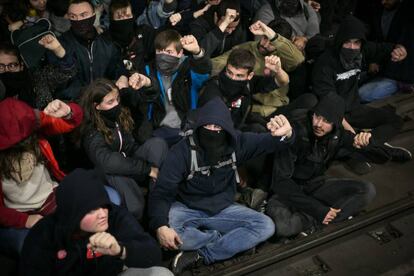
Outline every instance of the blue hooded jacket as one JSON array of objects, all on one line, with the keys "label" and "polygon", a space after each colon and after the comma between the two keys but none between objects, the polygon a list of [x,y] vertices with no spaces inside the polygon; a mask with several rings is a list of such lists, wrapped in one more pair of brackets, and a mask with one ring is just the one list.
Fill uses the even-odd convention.
[{"label": "blue hooded jacket", "polygon": [[[149,206],[150,228],[154,230],[168,224],[168,215],[172,203],[179,201],[190,208],[203,211],[210,215],[214,215],[233,204],[236,190],[236,181],[235,172],[230,165],[216,169],[212,169],[210,175],[195,173],[194,178],[186,180],[191,171],[191,147],[188,139],[183,139],[171,148],[162,167],[156,184],[149,196]],[[230,146],[227,157],[223,161],[230,159],[232,152],[235,152],[238,166],[252,158],[284,148],[294,140],[293,136],[287,141],[281,142],[279,137],[274,137],[269,133],[251,133],[247,132],[241,133],[234,128],[230,113],[223,101],[216,97],[211,100],[198,110],[197,117],[194,127],[194,140],[197,145],[197,128],[210,124],[220,125],[231,138]],[[200,167],[206,165],[202,148],[197,146],[197,156]]]}]

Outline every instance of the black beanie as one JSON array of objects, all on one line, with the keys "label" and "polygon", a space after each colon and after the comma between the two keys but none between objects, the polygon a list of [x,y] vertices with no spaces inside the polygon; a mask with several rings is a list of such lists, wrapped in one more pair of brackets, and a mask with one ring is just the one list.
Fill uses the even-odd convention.
[{"label": "black beanie", "polygon": [[345,105],[344,101],[341,97],[334,93],[330,93],[320,99],[318,103],[313,110],[315,114],[322,116],[327,120],[332,123],[337,127],[341,126],[345,111]]}]

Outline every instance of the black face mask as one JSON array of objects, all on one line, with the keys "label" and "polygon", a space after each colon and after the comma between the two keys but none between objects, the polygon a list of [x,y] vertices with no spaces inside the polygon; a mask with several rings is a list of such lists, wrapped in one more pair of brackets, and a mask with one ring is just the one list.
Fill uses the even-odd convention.
[{"label": "black face mask", "polygon": [[362,60],[362,55],[360,49],[352,49],[344,48],[342,47],[340,51],[340,59],[342,66],[343,64],[344,69],[349,70],[359,68],[361,68]]},{"label": "black face mask", "polygon": [[92,17],[80,20],[71,20],[71,29],[75,36],[84,41],[92,40],[96,37],[97,33],[95,28],[93,24],[96,18],[96,15],[93,15]]},{"label": "black face mask", "polygon": [[233,80],[227,76],[225,70],[227,69],[223,69],[220,73],[218,78],[219,82],[219,86],[223,94],[231,99],[231,98],[244,95],[247,90],[247,85],[249,81],[247,80]]},{"label": "black face mask", "polygon": [[12,96],[28,93],[32,92],[31,91],[31,81],[27,70],[25,69],[19,72],[8,72],[0,74],[0,78],[2,81],[6,89],[6,97],[14,97]]},{"label": "black face mask", "polygon": [[112,38],[123,47],[124,47],[128,46],[131,42],[134,34],[134,28],[135,22],[134,18],[129,18],[131,19],[118,20],[114,20],[110,22],[110,24],[109,28]]},{"label": "black face mask", "polygon": [[118,119],[121,112],[121,108],[120,104],[119,104],[108,110],[100,110],[100,114],[107,120],[111,122],[116,122]]},{"label": "black face mask", "polygon": [[218,163],[223,155],[226,149],[229,145],[226,132],[224,130],[216,131],[209,130],[201,126],[198,130],[198,135],[200,146],[205,150],[206,156],[207,161],[209,165],[214,165]]},{"label": "black face mask", "polygon": [[292,17],[298,14],[299,8],[299,1],[297,0],[281,0],[278,7],[281,15],[288,17]]},{"label": "black face mask", "polygon": [[176,72],[181,63],[179,57],[177,57],[165,54],[156,54],[156,65],[157,69],[160,73],[164,75],[169,76]]}]

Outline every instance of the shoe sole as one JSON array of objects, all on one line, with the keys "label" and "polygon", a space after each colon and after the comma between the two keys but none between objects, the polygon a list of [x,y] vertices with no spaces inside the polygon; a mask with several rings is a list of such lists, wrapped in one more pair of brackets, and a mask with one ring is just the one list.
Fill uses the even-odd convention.
[{"label": "shoe sole", "polygon": [[390,144],[386,142],[385,141],[384,145],[387,146],[391,148],[398,149],[402,150],[408,154],[409,154],[410,158],[411,161],[412,157],[412,153],[407,149],[403,147],[393,146]]}]

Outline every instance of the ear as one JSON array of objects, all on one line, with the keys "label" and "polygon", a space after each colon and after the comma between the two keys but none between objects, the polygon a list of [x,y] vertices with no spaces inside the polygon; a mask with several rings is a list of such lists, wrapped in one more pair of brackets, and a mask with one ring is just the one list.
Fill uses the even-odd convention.
[{"label": "ear", "polygon": [[94,104],[94,108],[97,110],[102,110],[102,108],[100,104],[94,103],[92,104]]},{"label": "ear", "polygon": [[253,78],[254,74],[253,70],[252,72],[249,73],[247,78],[249,81]]}]

